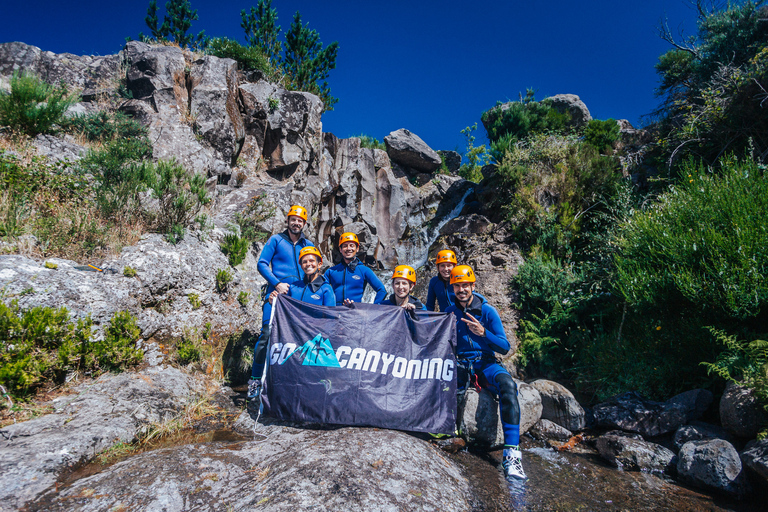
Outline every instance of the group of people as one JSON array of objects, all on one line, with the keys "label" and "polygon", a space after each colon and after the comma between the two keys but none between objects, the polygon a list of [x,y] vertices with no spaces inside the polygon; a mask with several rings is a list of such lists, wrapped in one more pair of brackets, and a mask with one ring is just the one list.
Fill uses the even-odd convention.
[{"label": "group of people", "polygon": [[442,250],[436,256],[437,274],[430,281],[425,305],[411,293],[416,283],[416,271],[408,265],[397,265],[392,276],[392,293],[387,297],[386,288],[379,278],[356,257],[360,246],[357,234],[349,232],[341,235],[338,246],[343,261],[321,273],[322,254],[302,233],[307,221],[307,209],[294,204],[287,213],[287,230],[271,237],[261,252],[257,269],[267,281],[267,298],[263,305],[262,329],[255,346],[251,380],[248,387],[248,400],[259,399],[269,337],[272,302],[281,293],[311,304],[329,306],[349,306],[362,300],[366,285],[371,287],[375,293],[374,303],[401,307],[410,310],[442,311],[456,316],[457,344],[457,385],[460,393],[470,385],[490,390],[499,397],[501,418],[504,434],[503,466],[506,478],[525,479],[519,446],[520,411],[516,384],[506,369],[497,362],[496,354],[504,354],[511,349],[497,310],[481,295],[475,291],[476,279],[471,266],[459,265],[454,251]]}]

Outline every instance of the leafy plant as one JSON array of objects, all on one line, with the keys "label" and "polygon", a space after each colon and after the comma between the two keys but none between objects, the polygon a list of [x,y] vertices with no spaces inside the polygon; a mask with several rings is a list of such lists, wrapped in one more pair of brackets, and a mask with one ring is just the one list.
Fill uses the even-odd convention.
[{"label": "leafy plant", "polygon": [[206,47],[206,53],[212,55],[223,58],[230,58],[237,61],[239,69],[246,71],[257,70],[269,75],[272,73],[269,61],[258,47],[252,45],[247,47],[242,45],[236,41],[225,37],[216,37],[211,39]]},{"label": "leafy plant", "polygon": [[133,278],[131,277],[136,277],[137,273],[136,270],[129,266],[125,266],[123,270],[123,275],[126,277]]},{"label": "leafy plant", "polygon": [[584,141],[596,148],[599,152],[603,153],[612,148],[615,143],[620,139],[620,129],[618,124],[614,119],[598,120],[593,119],[588,122],[584,130]]},{"label": "leafy plant", "polygon": [[499,161],[504,148],[519,140],[534,134],[564,134],[569,131],[570,117],[567,113],[563,113],[552,107],[551,102],[547,100],[539,102],[535,100],[535,93],[534,89],[528,89],[525,96],[520,98],[520,102],[512,102],[502,105],[498,105],[482,114],[481,119],[486,129],[488,137],[492,144],[492,154]]},{"label": "leafy plant", "polygon": [[226,269],[218,269],[216,276],[216,287],[219,292],[225,292],[227,289],[229,284],[233,279],[232,274]]},{"label": "leafy plant", "polygon": [[112,371],[139,364],[143,358],[143,351],[136,347],[136,342],[140,337],[141,331],[136,322],[136,318],[127,311],[115,312],[105,330],[103,340],[94,343],[92,348],[94,361],[94,366],[103,370]]},{"label": "leafy plant", "polygon": [[[165,5],[165,14],[162,23],[159,27],[158,9],[156,0],[151,0],[147,12],[145,21],[153,36],[157,40],[166,40],[175,41],[182,49],[188,46],[204,48],[208,40],[203,30],[196,35],[187,33],[191,27],[192,22],[198,20],[197,10],[192,10],[189,0],[168,0]],[[139,33],[140,40],[146,40],[145,36]]]},{"label": "leafy plant", "polygon": [[271,217],[274,213],[274,207],[269,206],[265,200],[266,196],[263,194],[252,199],[244,210],[235,214],[234,219],[240,230],[241,237],[252,242],[264,241],[271,235],[261,227],[262,223]]},{"label": "leafy plant", "polygon": [[177,242],[184,237],[184,228],[191,223],[202,207],[210,202],[205,185],[205,177],[200,174],[190,176],[176,160],[162,161],[157,162],[156,173],[156,179],[151,185],[155,196],[159,201],[158,227]]},{"label": "leafy plant", "polygon": [[243,291],[242,291],[238,293],[237,299],[241,306],[243,307],[247,307],[250,297],[250,293]]},{"label": "leafy plant", "polygon": [[354,137],[360,138],[360,144],[361,148],[378,149],[386,151],[386,145],[382,142],[376,138],[365,134],[361,134]]},{"label": "leafy plant", "polygon": [[200,350],[197,346],[194,341],[190,339],[182,338],[177,342],[176,349],[176,357],[178,362],[183,365],[186,365],[200,360],[202,355]]},{"label": "leafy plant", "polygon": [[[91,141],[106,141],[116,139],[141,139],[147,135],[147,128],[120,112],[110,113],[106,111],[101,111],[96,113],[83,115],[77,115],[64,119],[61,123],[62,128],[71,133],[77,133]],[[142,157],[147,154],[143,151]]]},{"label": "leafy plant", "polygon": [[200,308],[202,304],[198,294],[193,292],[188,294],[188,300],[194,310],[198,309]]},{"label": "leafy plant", "polygon": [[470,181],[477,182],[482,180],[481,168],[488,162],[488,156],[485,145],[475,146],[474,142],[476,138],[473,133],[477,128],[477,122],[473,126],[464,128],[461,132],[466,137],[466,151],[464,156],[466,163],[462,164],[458,171],[459,175]]},{"label": "leafy plant", "polygon": [[280,99],[272,96],[268,96],[268,108],[270,112],[271,113],[272,113],[280,107]]},{"label": "leafy plant", "polygon": [[235,234],[227,234],[224,238],[224,242],[221,246],[221,251],[228,256],[229,264],[233,267],[242,263],[247,255],[251,242],[246,238],[242,238]]},{"label": "leafy plant", "polygon": [[50,269],[57,269],[58,267],[58,265],[54,263],[46,261],[44,264],[45,268]]},{"label": "leafy plant", "polygon": [[0,126],[6,126],[33,137],[41,133],[51,133],[62,120],[64,114],[68,108],[79,100],[78,95],[69,93],[64,84],[57,87],[49,85],[33,74],[14,72],[11,81],[11,89],[9,93],[0,91]]}]

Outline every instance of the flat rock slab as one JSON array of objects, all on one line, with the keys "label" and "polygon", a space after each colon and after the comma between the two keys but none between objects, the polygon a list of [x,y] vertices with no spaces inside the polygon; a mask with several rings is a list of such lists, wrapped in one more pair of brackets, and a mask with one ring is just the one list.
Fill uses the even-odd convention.
[{"label": "flat rock slab", "polygon": [[234,510],[291,511],[301,510],[388,511],[460,511],[472,509],[469,484],[457,466],[430,443],[400,432],[376,429],[347,428],[315,430],[261,423],[256,425],[256,439],[252,441],[184,445],[145,453],[119,463],[98,474],[79,480],[69,487],[30,506],[30,510],[102,511],[107,510],[219,511]]},{"label": "flat rock slab", "polygon": [[177,414],[193,396],[202,391],[197,380],[175,368],[151,367],[140,372],[103,376],[94,382],[80,387],[78,394],[62,397],[54,401],[55,412],[29,421],[3,427],[0,442],[0,472],[3,476],[3,484],[0,488],[0,510],[15,510],[54,486],[59,476],[73,465],[90,459],[116,442],[131,442],[143,425],[169,419]]}]

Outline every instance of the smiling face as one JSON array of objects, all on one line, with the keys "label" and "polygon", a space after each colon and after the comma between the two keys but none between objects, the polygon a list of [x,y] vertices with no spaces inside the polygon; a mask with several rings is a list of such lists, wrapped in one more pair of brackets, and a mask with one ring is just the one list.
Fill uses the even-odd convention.
[{"label": "smiling face", "polygon": [[402,299],[408,296],[414,285],[411,281],[403,278],[394,278],[392,282],[393,289],[395,294],[398,298]]},{"label": "smiling face", "polygon": [[294,235],[299,235],[306,223],[301,217],[294,215],[288,216],[288,231]]},{"label": "smiling face", "polygon": [[357,254],[358,250],[358,245],[354,242],[350,241],[348,242],[344,242],[340,247],[340,251],[342,256],[346,262],[351,262]]},{"label": "smiling face", "polygon": [[463,304],[467,304],[471,300],[473,292],[475,288],[475,283],[465,282],[457,283],[452,285],[457,301]]},{"label": "smiling face", "polygon": [[317,257],[313,254],[308,254],[301,259],[300,264],[304,272],[308,276],[313,276],[317,272],[318,266],[318,262]]},{"label": "smiling face", "polygon": [[444,281],[450,281],[451,272],[455,266],[455,264],[451,262],[445,262],[438,264],[437,268],[439,274]]}]

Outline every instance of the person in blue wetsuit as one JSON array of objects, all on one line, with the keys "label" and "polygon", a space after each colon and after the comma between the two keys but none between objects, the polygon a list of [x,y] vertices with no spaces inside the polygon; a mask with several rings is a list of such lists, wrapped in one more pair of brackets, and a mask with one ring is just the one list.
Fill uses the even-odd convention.
[{"label": "person in blue wetsuit", "polygon": [[426,308],[430,311],[436,311],[435,307],[436,301],[440,311],[445,312],[448,307],[454,303],[455,296],[450,282],[451,272],[457,264],[457,259],[455,253],[451,250],[442,250],[437,253],[436,263],[438,274],[431,279],[429,283],[426,302]]},{"label": "person in blue wetsuit", "polygon": [[496,361],[495,353],[505,354],[510,348],[501,320],[496,309],[487,303],[486,299],[475,291],[475,275],[470,266],[460,265],[453,268],[450,282],[454,289],[456,300],[455,304],[447,308],[446,313],[453,313],[457,319],[457,347],[456,352],[458,367],[457,384],[459,390],[465,390],[468,384],[477,384],[499,395],[500,413],[504,434],[503,466],[506,477],[512,479],[525,479],[519,442],[520,407],[517,397],[517,386],[505,368]]},{"label": "person in blue wetsuit", "polygon": [[[257,266],[258,271],[267,281],[266,299],[274,290],[278,293],[288,293],[290,289],[289,283],[304,278],[304,273],[299,264],[299,254],[302,249],[314,245],[302,235],[302,231],[306,224],[308,218],[306,209],[298,205],[292,205],[287,213],[288,228],[284,232],[271,236],[261,252]],[[262,309],[262,329],[255,345],[251,379],[249,380],[247,396],[249,400],[255,400],[259,398],[261,387],[261,380],[265,363],[271,313],[271,303],[265,299]]]},{"label": "person in blue wetsuit", "polygon": [[400,265],[395,268],[392,277],[393,294],[380,303],[383,305],[388,305],[399,306],[407,310],[426,310],[426,308],[420,300],[410,294],[416,282],[416,275],[415,271],[412,267],[405,265]]},{"label": "person in blue wetsuit", "polygon": [[[322,255],[316,247],[312,246],[304,247],[300,252],[299,259],[301,267],[304,272],[304,278],[290,283],[289,296],[310,304],[328,306],[332,307],[336,305],[335,295],[333,290],[319,271],[322,264]],[[279,295],[276,289],[269,296],[270,305],[274,303],[274,299]]]},{"label": "person in blue wetsuit", "polygon": [[343,260],[338,264],[326,270],[324,276],[334,290],[336,298],[336,305],[350,305],[354,302],[361,302],[366,284],[370,285],[376,293],[374,303],[379,304],[386,296],[386,288],[373,271],[362,263],[356,256],[359,249],[359,240],[355,233],[348,232],[341,235],[339,242],[339,247]]}]

